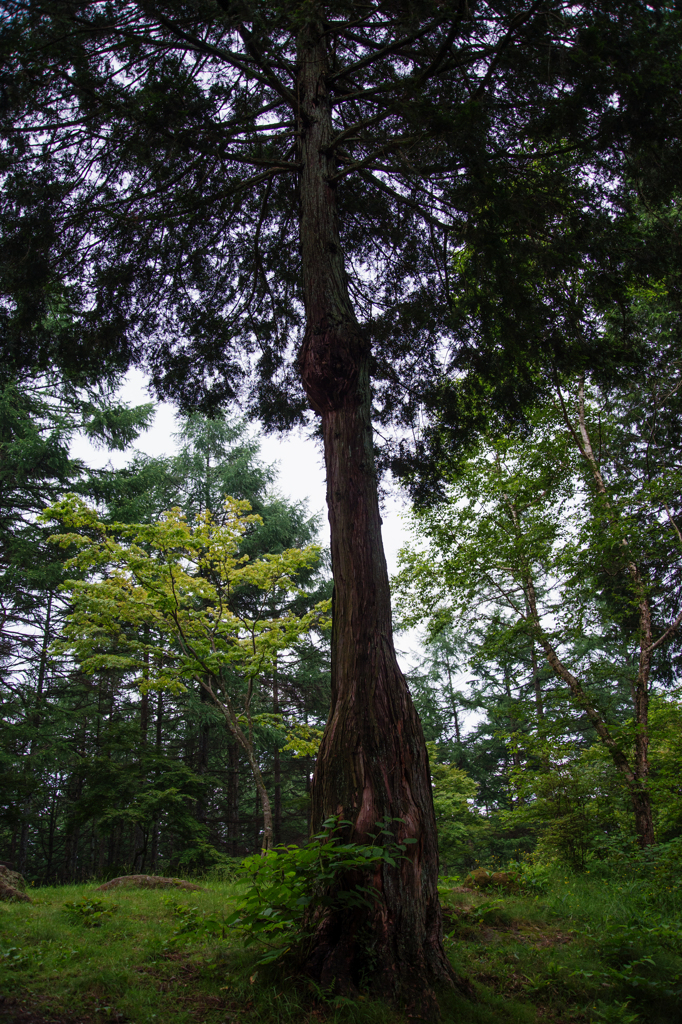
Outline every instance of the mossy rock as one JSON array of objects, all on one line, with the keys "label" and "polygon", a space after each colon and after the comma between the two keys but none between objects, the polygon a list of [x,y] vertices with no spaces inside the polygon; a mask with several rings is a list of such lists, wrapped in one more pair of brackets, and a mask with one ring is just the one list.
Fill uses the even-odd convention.
[{"label": "mossy rock", "polygon": [[5,901],[32,902],[27,894],[6,883],[3,876],[0,876],[0,900]]},{"label": "mossy rock", "polygon": [[484,868],[477,868],[468,874],[464,880],[464,885],[470,887],[485,888],[493,884],[491,872]]},{"label": "mossy rock", "polygon": [[186,890],[201,891],[201,887],[181,879],[139,874],[135,875],[120,876],[109,881],[98,887],[98,891],[104,891],[117,888],[172,888]]},{"label": "mossy rock", "polygon": [[0,879],[7,885],[21,892],[25,892],[26,886],[25,880],[21,874],[11,869],[6,864],[0,864]]}]

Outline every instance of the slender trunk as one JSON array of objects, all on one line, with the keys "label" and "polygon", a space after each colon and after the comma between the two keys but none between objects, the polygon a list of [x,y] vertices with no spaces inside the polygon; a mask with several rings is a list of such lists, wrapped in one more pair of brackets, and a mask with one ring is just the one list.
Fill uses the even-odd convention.
[{"label": "slender trunk", "polygon": [[245,752],[253,774],[255,784],[261,803],[263,811],[263,838],[262,849],[264,853],[272,847],[273,833],[273,824],[272,807],[257,759],[251,735],[247,736],[239,724],[227,691],[223,690],[224,701],[220,699],[210,681],[201,679],[201,686],[212,699],[223,715],[229,731]]},{"label": "slender trunk", "polygon": [[305,778],[306,808],[306,826],[307,834],[310,835],[312,826],[311,805],[310,795],[311,793],[311,758],[307,755],[303,758],[304,764]]},{"label": "slender trunk", "polygon": [[152,829],[151,851],[150,855],[151,859],[151,871],[155,874],[158,869],[158,847],[159,829],[158,822],[154,822]]},{"label": "slender trunk", "polygon": [[157,703],[155,727],[155,749],[157,756],[160,756],[162,749],[163,712],[163,696],[160,690],[157,697]]},{"label": "slender trunk", "polygon": [[228,839],[231,856],[236,857],[238,853],[239,835],[239,751],[237,743],[233,741],[228,748],[229,752],[228,805],[227,812]]},{"label": "slender trunk", "polygon": [[[648,703],[649,681],[652,652],[652,629],[650,608],[646,592],[646,588],[638,567],[630,556],[627,541],[623,539],[621,543],[626,558],[628,572],[637,597],[639,613],[639,642],[640,650],[638,672],[633,698],[636,728],[634,778],[630,789],[636,828],[640,846],[644,847],[654,845],[655,841],[651,803],[648,787]],[[613,512],[613,507],[593,450],[586,422],[584,380],[581,380],[578,400],[580,438],[578,445],[590,468],[597,492],[605,502],[608,509]]]},{"label": "slender trunk", "polygon": [[[205,775],[208,769],[209,751],[210,729],[210,722],[201,720],[199,726],[197,760],[197,774],[201,776]],[[205,823],[207,815],[207,806],[206,801],[207,797],[206,790],[203,788],[196,802],[195,811],[196,819],[200,822]],[[200,687],[200,700],[202,705],[209,700],[208,696],[203,687]]]},{"label": "slender trunk", "polygon": [[30,810],[30,800],[26,800],[23,805],[21,829],[19,845],[18,870],[20,874],[24,874],[26,870],[28,851],[29,830]]},{"label": "slender trunk", "polygon": [[544,724],[545,715],[539,676],[539,668],[537,658],[535,642],[531,640],[532,685],[534,693],[538,723],[538,728],[540,732]]},{"label": "slender trunk", "polygon": [[[273,774],[274,778],[273,782],[274,796],[274,820],[273,824],[274,832],[274,844],[278,845],[281,841],[282,802],[281,799],[281,773],[280,752],[278,744],[276,742],[273,757]],[[279,715],[279,707],[277,677],[275,673],[273,680],[273,714]]]},{"label": "slender trunk", "polygon": [[300,359],[303,382],[311,405],[322,417],[334,582],[330,715],[318,756],[313,787],[312,822],[314,830],[335,814],[352,822],[349,838],[362,843],[384,815],[394,819],[397,839],[414,838],[408,857],[394,868],[386,864],[368,880],[378,891],[378,900],[361,913],[330,911],[321,923],[308,967],[324,988],[353,993],[367,964],[368,940],[373,950],[373,991],[410,1007],[412,1012],[434,1020],[438,1012],[432,984],[456,981],[443,949],[441,914],[437,891],[438,855],[428,759],[421,726],[395,655],[392,634],[390,592],[382,542],[372,436],[369,352],[350,303],[340,239],[335,188],[327,182],[333,171],[331,104],[325,81],[328,65],[323,23],[311,19],[301,30],[298,42],[298,137],[300,163],[300,230],[306,329]]},{"label": "slender trunk", "polygon": [[36,718],[35,723],[37,729],[40,724],[40,713],[46,675],[50,643],[51,639],[51,616],[53,597],[52,592],[49,592],[46,610],[46,614],[39,666],[36,706]]},{"label": "slender trunk", "polygon": [[456,742],[458,746],[461,745],[461,741],[460,726],[458,716],[456,698],[452,678],[449,656],[446,661],[446,667],[448,678],[448,687],[455,730]]},{"label": "slender trunk", "polygon": [[259,822],[259,791],[258,786],[255,787],[254,806],[254,849],[257,853],[261,848]]},{"label": "slender trunk", "polygon": [[[142,747],[146,746],[149,723],[149,692],[146,688],[141,695],[140,716],[140,721],[141,741]],[[149,652],[145,649],[144,656],[143,683],[146,685],[149,681]],[[148,628],[145,626],[145,642],[148,642]]]},{"label": "slender trunk", "polygon": [[[160,690],[157,695],[155,723],[155,753],[157,758],[161,757],[162,749],[163,725],[163,695]],[[159,827],[158,820],[154,820],[152,831],[151,856],[151,869],[154,874],[158,871],[159,848]],[[159,768],[154,768],[155,774]]]},{"label": "slender trunk", "polygon": [[[544,704],[543,700],[535,640],[531,637],[531,649],[532,683],[535,699],[537,718],[537,732],[544,746],[546,742],[547,731],[546,728]],[[549,751],[547,748],[542,751],[541,758],[542,764],[545,772],[549,775],[550,769],[550,756]]]},{"label": "slender trunk", "polygon": [[633,805],[639,842],[642,847],[654,845],[655,841],[652,810],[648,785],[649,766],[648,757],[649,736],[648,731],[649,681],[651,663],[652,629],[650,607],[637,573],[641,597],[639,605],[640,639],[640,651],[638,671],[634,695],[634,708],[636,729],[635,740],[635,772],[639,791]]},{"label": "slender trunk", "polygon": [[654,841],[653,821],[650,795],[646,785],[646,780],[639,776],[637,769],[632,767],[625,753],[613,737],[609,729],[579,681],[562,662],[553,646],[543,632],[540,624],[533,584],[529,578],[528,587],[529,604],[533,621],[537,631],[537,638],[554,673],[567,684],[576,701],[583,709],[602,742],[607,748],[615,766],[621,773],[631,800],[639,842],[642,847],[652,845]]},{"label": "slender trunk", "polygon": [[52,791],[49,816],[48,838],[47,859],[45,874],[45,878],[48,883],[52,877],[53,867],[54,846],[56,827],[56,794],[54,790]]}]

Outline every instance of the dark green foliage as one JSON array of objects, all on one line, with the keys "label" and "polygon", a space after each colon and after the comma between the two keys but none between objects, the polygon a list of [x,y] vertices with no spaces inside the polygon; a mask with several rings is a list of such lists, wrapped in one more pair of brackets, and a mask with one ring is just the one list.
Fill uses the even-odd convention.
[{"label": "dark green foliage", "polygon": [[394,866],[404,855],[406,845],[416,841],[409,839],[402,843],[396,842],[390,819],[383,821],[377,832],[370,835],[370,843],[343,842],[343,830],[350,822],[328,819],[321,832],[312,837],[304,846],[281,846],[263,856],[253,856],[244,860],[239,871],[250,887],[225,925],[237,927],[245,933],[245,945],[264,942],[269,948],[257,963],[261,965],[271,964],[293,950],[292,956],[306,957],[321,915],[335,909],[351,913],[381,900],[380,893],[370,886],[357,884],[368,868],[376,870],[383,861]]},{"label": "dark green foliage", "polygon": [[104,900],[86,896],[80,899],[64,903],[64,909],[71,917],[82,922],[85,927],[90,928],[101,927],[103,921],[118,910],[118,905],[109,903]]},{"label": "dark green foliage", "polygon": [[[48,531],[30,518],[68,488],[95,497],[113,518],[147,521],[168,507],[181,505],[190,517],[207,509],[219,512],[226,492],[249,499],[264,521],[247,540],[250,557],[304,544],[314,539],[316,524],[302,505],[291,505],[272,490],[274,471],[258,460],[258,445],[248,437],[243,424],[194,416],[183,424],[177,456],[155,459],[138,456],[122,471],[101,470],[86,477],[84,468],[69,461],[67,444],[77,422],[74,412],[58,448],[66,470],[37,489],[36,506],[20,520],[21,507],[17,492],[8,493],[9,514],[14,516],[5,534],[16,547],[24,521],[36,535],[24,568],[14,554],[15,571],[42,573],[53,563],[53,590],[48,590],[42,577],[28,594],[44,634],[27,634],[36,651],[28,672],[10,661],[3,679],[3,726],[0,750],[3,796],[0,829],[2,853],[33,880],[111,877],[129,871],[197,871],[260,847],[261,815],[250,782],[251,771],[213,707],[193,685],[184,694],[138,693],[124,674],[109,669],[88,677],[65,658],[55,659],[49,644],[57,637],[68,606],[58,588],[64,577],[57,547],[45,544]],[[304,643],[279,662],[276,680],[260,680],[254,710],[266,718],[255,730],[267,786],[276,803],[276,842],[301,840],[306,836],[311,759],[282,751],[289,721],[323,722],[328,700],[328,653],[323,639]],[[295,598],[302,609],[326,596],[328,584],[322,573],[311,571],[304,582],[310,598]],[[24,409],[25,434],[41,438],[40,406]],[[15,638],[21,610],[13,609],[5,619],[5,629]],[[243,592],[237,599],[248,603],[252,596]]]},{"label": "dark green foliage", "polygon": [[[238,398],[271,427],[287,427],[308,417],[295,356],[303,325],[298,212],[296,44],[305,19],[321,18],[328,39],[340,224],[353,301],[373,353],[374,416],[384,429],[399,427],[382,456],[397,471],[435,484],[445,452],[470,440],[472,428],[519,419],[550,382],[552,370],[601,365],[605,378],[640,361],[636,340],[624,322],[612,344],[592,329],[567,337],[578,304],[617,311],[631,284],[654,276],[679,281],[679,243],[675,205],[682,159],[678,97],[682,74],[679,13],[673,3],[612,0],[572,5],[463,2],[283,4],[167,0],[157,7],[117,0],[107,6],[50,0],[9,2],[0,37],[6,64],[1,115],[4,185],[3,346],[11,366],[59,364],[97,374],[99,365],[148,361],[159,394],[174,397],[189,411]],[[581,279],[581,297],[563,284],[572,273]],[[406,443],[404,427],[420,426],[416,446]]]}]

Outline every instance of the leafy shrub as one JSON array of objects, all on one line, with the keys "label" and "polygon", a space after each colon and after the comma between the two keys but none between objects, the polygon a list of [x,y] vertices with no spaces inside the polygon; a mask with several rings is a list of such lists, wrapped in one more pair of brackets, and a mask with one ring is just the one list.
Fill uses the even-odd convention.
[{"label": "leafy shrub", "polygon": [[41,963],[34,957],[32,958],[30,953],[17,947],[10,947],[0,951],[0,963],[5,966],[11,969],[18,969],[25,968],[31,965],[36,966]]},{"label": "leafy shrub", "polygon": [[198,907],[177,902],[172,899],[165,899],[164,903],[178,920],[178,926],[173,933],[173,939],[202,933],[208,936],[226,938],[225,926],[226,922],[218,919],[215,915],[200,913]]},{"label": "leafy shrub", "polygon": [[104,919],[112,915],[118,908],[118,904],[109,904],[103,900],[92,897],[84,897],[79,900],[64,903],[64,909],[73,919],[79,921],[86,927],[91,928],[100,927]]},{"label": "leafy shrub", "polygon": [[354,909],[362,906],[369,907],[382,896],[375,888],[361,884],[359,878],[382,861],[393,866],[405,855],[406,844],[417,842],[412,839],[397,842],[390,827],[391,819],[385,818],[369,844],[343,843],[339,834],[350,822],[330,817],[324,824],[321,832],[302,847],[281,846],[263,856],[252,856],[243,861],[242,872],[250,884],[241,905],[225,922],[225,926],[236,926],[244,932],[246,945],[260,940],[271,947],[258,964],[273,963],[312,933],[318,912],[333,908]]},{"label": "leafy shrub", "polygon": [[638,1014],[631,1011],[629,1001],[618,1004],[609,1004],[599,1001],[596,1005],[594,1012],[596,1019],[610,1024],[638,1024],[640,1018]]}]

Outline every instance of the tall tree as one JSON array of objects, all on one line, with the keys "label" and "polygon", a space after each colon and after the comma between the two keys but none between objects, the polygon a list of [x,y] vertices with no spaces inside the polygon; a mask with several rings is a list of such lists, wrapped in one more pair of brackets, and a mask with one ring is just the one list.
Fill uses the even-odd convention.
[{"label": "tall tree", "polygon": [[[97,3],[84,0],[10,0],[2,31],[9,69],[5,88],[7,288],[16,298],[5,319],[9,357],[91,361],[110,345],[121,359],[147,360],[159,392],[189,406],[239,396],[273,428],[305,420],[307,402],[320,417],[324,440],[335,593],[332,651],[332,709],[318,762],[313,794],[314,822],[340,812],[361,840],[385,814],[397,821],[398,838],[416,838],[408,860],[373,880],[381,892],[372,923],[376,989],[435,1014],[432,983],[453,980],[443,948],[436,883],[437,850],[427,755],[421,730],[393,649],[388,580],[381,542],[372,423],[418,424],[422,409],[439,407],[443,377],[453,365],[441,340],[448,332],[450,256],[496,181],[526,178],[535,156],[557,147],[592,165],[582,179],[592,196],[584,217],[620,202],[616,183],[648,147],[666,170],[673,167],[679,57],[679,18],[670,5],[607,0],[586,4],[530,0],[527,6],[458,0],[247,3],[219,0]],[[363,969],[364,915],[330,915],[321,927],[311,969],[321,981],[352,992]],[[45,310],[57,299],[69,306],[76,329],[56,339],[43,330]]]},{"label": "tall tree", "polygon": [[[254,700],[260,675],[271,675],[280,651],[290,649],[329,607],[326,601],[302,617],[280,607],[282,594],[300,593],[298,575],[318,562],[319,548],[293,549],[251,560],[240,552],[243,535],[259,517],[247,515],[249,504],[227,497],[220,525],[207,510],[199,514],[191,527],[178,509],[165,513],[161,520],[149,525],[104,524],[90,508],[71,496],[47,513],[73,532],[52,538],[66,548],[74,544],[81,549],[72,561],[76,566],[105,579],[78,581],[73,586],[73,606],[62,643],[76,650],[86,672],[113,666],[135,672],[143,693],[152,685],[182,687],[184,678],[193,679],[220,710],[230,731],[247,756],[264,812],[263,849],[270,849],[273,842],[273,816],[254,741]],[[240,610],[239,591],[247,588],[257,595],[249,614]],[[231,668],[238,668],[238,692]],[[133,627],[132,635],[126,636],[126,627]]]},{"label": "tall tree", "polygon": [[[681,537],[675,514],[679,505],[679,444],[672,435],[679,416],[679,368],[658,335],[653,345],[663,347],[639,381],[639,390],[607,396],[577,380],[572,389],[558,384],[556,402],[536,416],[534,437],[498,438],[481,449],[452,488],[449,508],[422,512],[417,521],[426,547],[404,554],[403,597],[415,618],[430,617],[438,624],[451,613],[471,623],[470,660],[485,661],[484,650],[505,677],[505,664],[526,663],[526,677],[534,688],[539,682],[537,660],[543,660],[565,687],[576,712],[591,725],[617,768],[631,802],[638,839],[643,847],[656,842],[648,779],[648,709],[651,692],[670,681],[671,661],[679,658]],[[535,706],[539,727],[544,715],[541,698]],[[475,636],[481,620],[489,622],[483,636]]]}]

